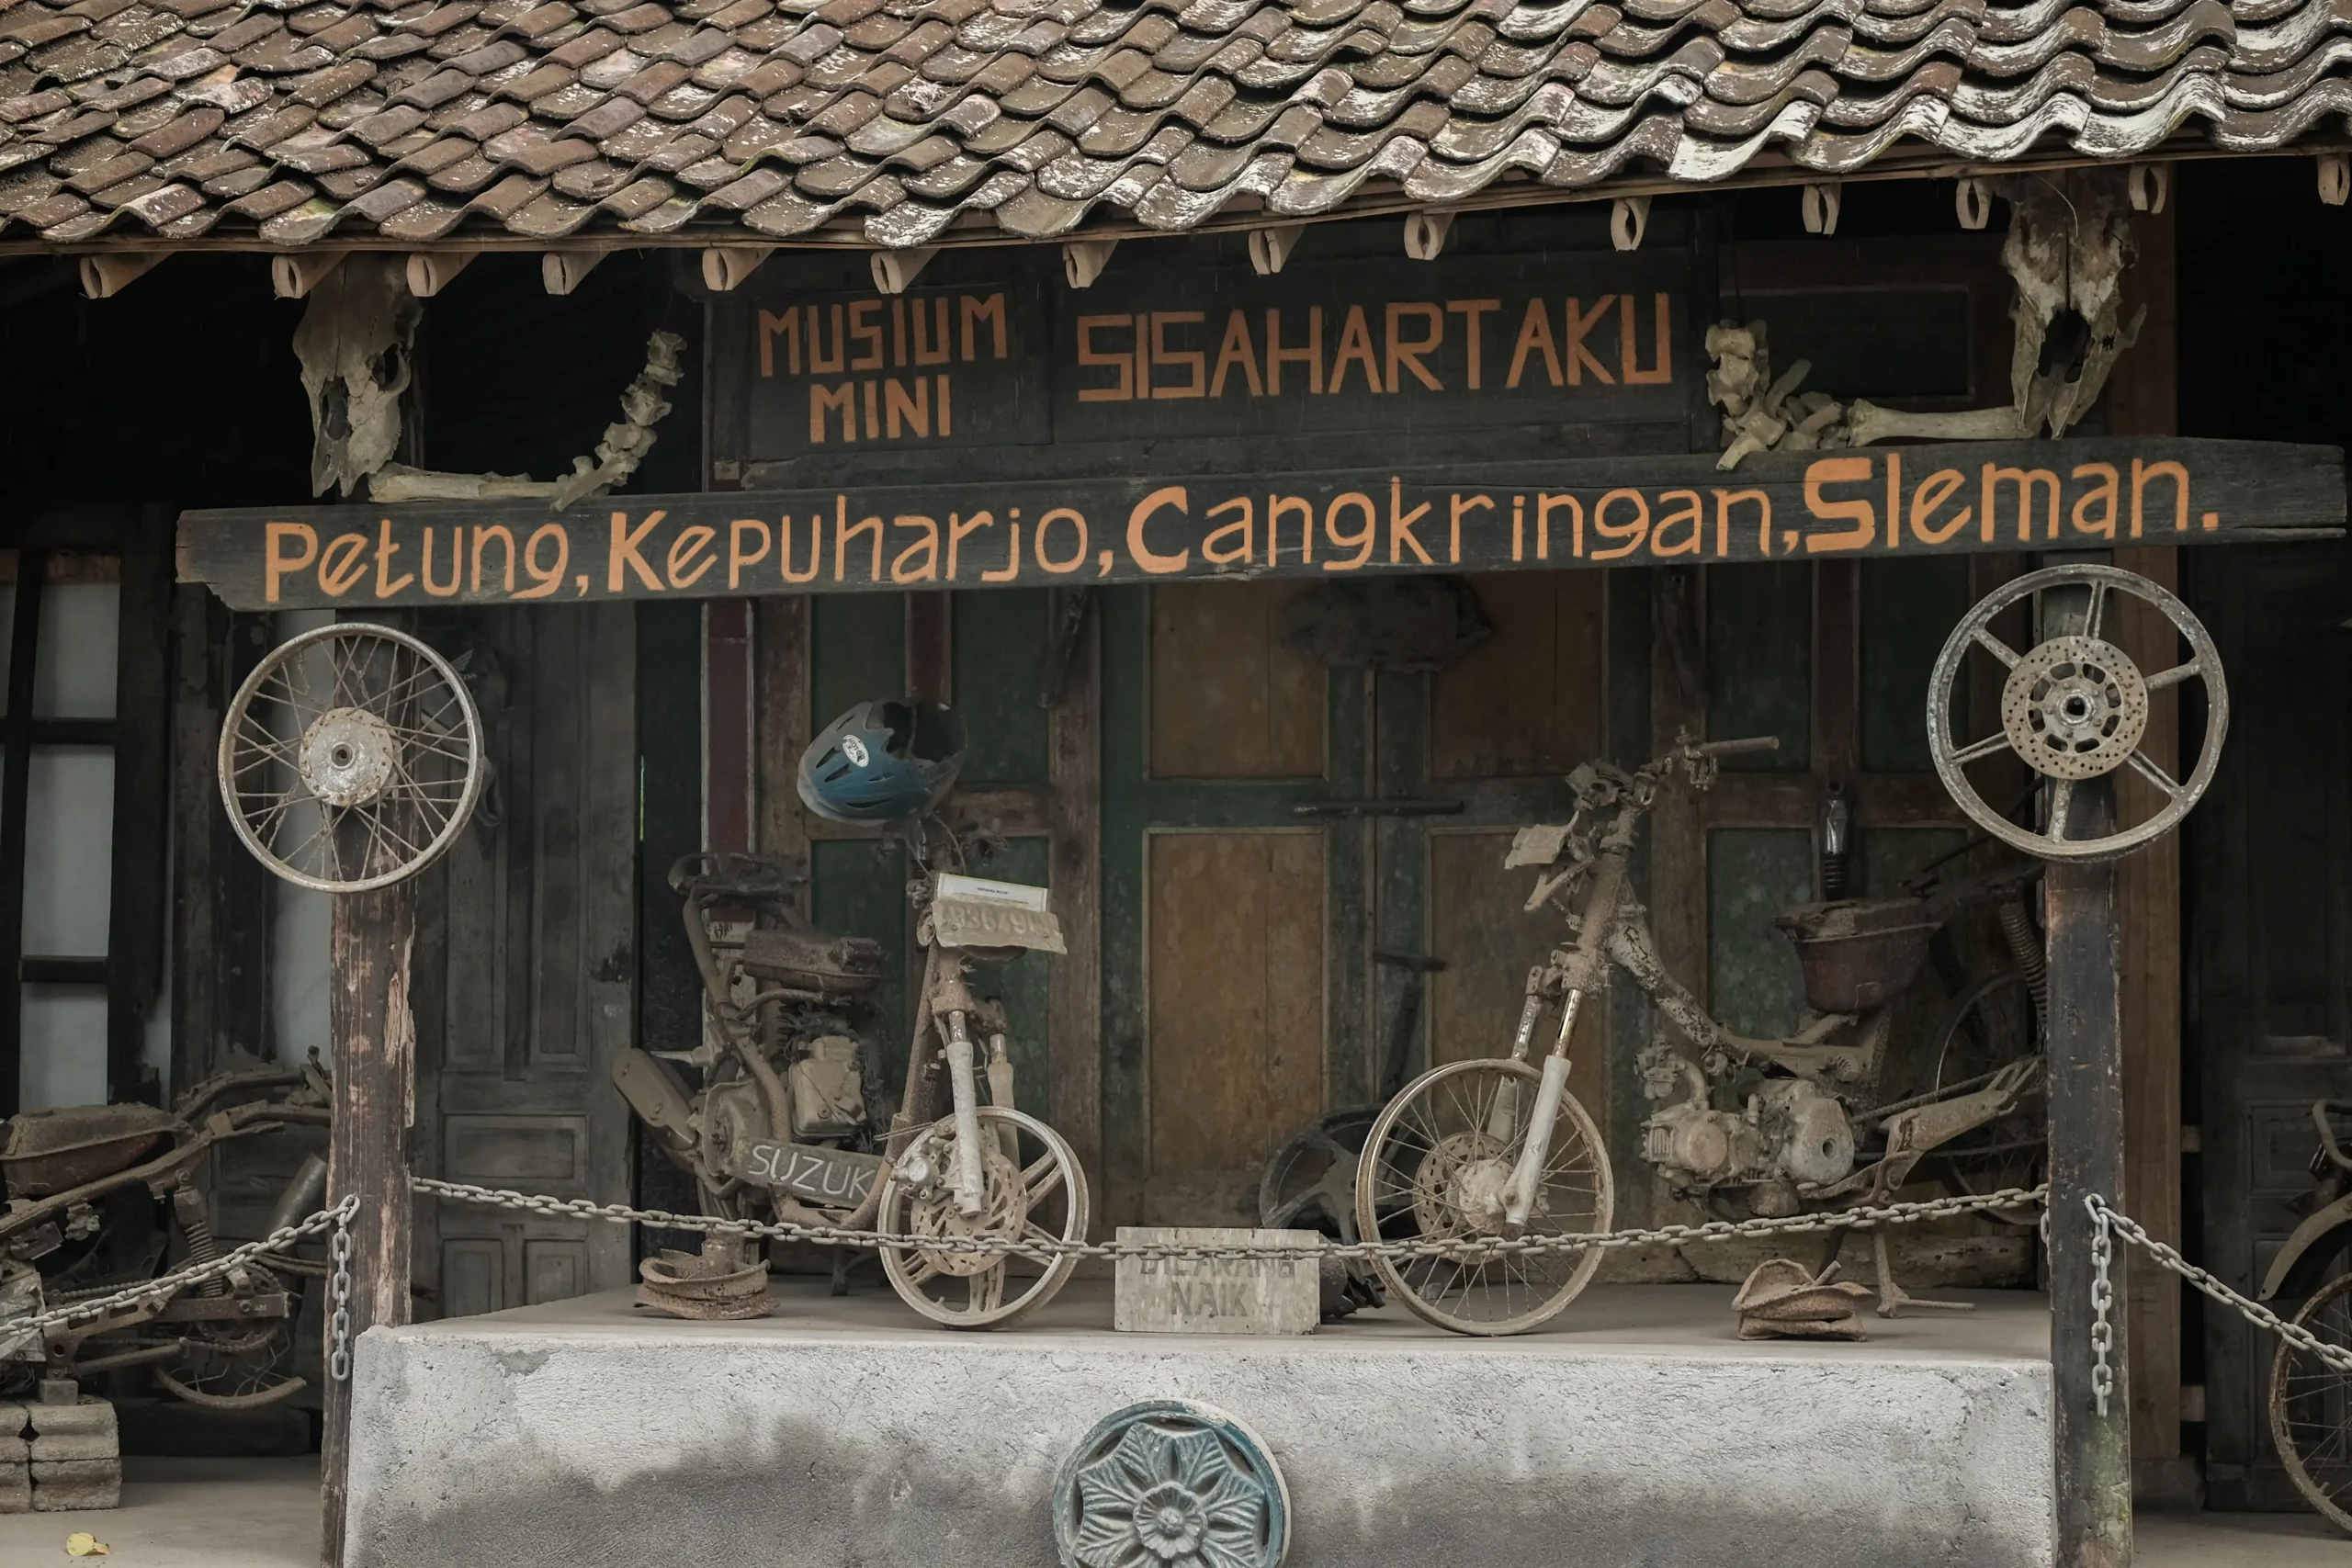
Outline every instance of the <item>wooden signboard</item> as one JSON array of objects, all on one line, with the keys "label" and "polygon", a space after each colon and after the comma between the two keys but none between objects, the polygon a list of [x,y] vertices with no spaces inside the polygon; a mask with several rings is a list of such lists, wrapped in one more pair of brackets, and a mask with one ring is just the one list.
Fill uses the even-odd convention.
[{"label": "wooden signboard", "polygon": [[2286,444],[2121,437],[1858,449],[1759,457],[1725,474],[1704,454],[1464,463],[1443,468],[1359,467],[1217,475],[1139,473],[1058,479],[995,478],[982,462],[962,481],[797,491],[616,497],[555,513],[530,502],[191,511],[180,519],[180,578],[209,584],[233,609],[382,607],[1292,576],[1560,568],[2208,543],[2304,536],[2345,524],[2343,450]]},{"label": "wooden signboard", "polygon": [[1682,420],[1704,367],[1687,254],[1550,251],[1376,265],[1336,259],[1261,277],[1245,267],[1182,265],[1114,273],[1079,292],[1008,263],[1003,275],[899,295],[797,289],[779,279],[729,313],[720,331],[741,331],[753,467],[816,457],[901,457],[932,450],[1274,435],[1304,438],[1549,423],[1579,426]]}]

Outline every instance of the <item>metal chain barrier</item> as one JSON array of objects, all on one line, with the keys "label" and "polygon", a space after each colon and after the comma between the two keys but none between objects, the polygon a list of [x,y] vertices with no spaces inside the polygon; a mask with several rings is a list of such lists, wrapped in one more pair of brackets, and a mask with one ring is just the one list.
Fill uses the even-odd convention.
[{"label": "metal chain barrier", "polygon": [[[1296,1258],[1298,1249],[1254,1244],[1124,1244],[1005,1237],[919,1236],[838,1227],[681,1214],[412,1177],[410,1185],[420,1193],[458,1201],[526,1211],[544,1216],[640,1224],[663,1228],[815,1244],[981,1256],[1013,1256],[1043,1263],[1060,1257],[1103,1258],[1216,1258],[1243,1259]],[[1800,1234],[1908,1223],[2012,1207],[2046,1201],[2044,1186],[1808,1214],[1589,1233],[1424,1239],[1408,1242],[1327,1242],[1322,1256],[1356,1259],[1436,1258],[1477,1262],[1519,1256],[1663,1244],[1709,1243],[1755,1235]]]},{"label": "metal chain barrier", "polygon": [[[358,1209],[359,1198],[353,1193],[332,1206],[202,1264],[192,1266],[101,1295],[85,1297],[43,1313],[9,1320],[3,1327],[10,1340],[45,1334],[50,1328],[82,1323],[125,1306],[152,1304],[159,1308],[183,1289],[224,1277],[253,1262],[333,1227],[331,1251],[340,1259],[348,1259],[348,1223]],[[338,1382],[347,1372],[348,1358],[341,1349],[348,1329],[347,1316],[339,1310],[336,1315],[337,1343],[345,1371],[337,1372]],[[338,1263],[338,1280],[342,1295],[348,1297],[349,1271]]]},{"label": "metal chain barrier", "polygon": [[2092,1249],[2094,1273],[2090,1295],[2093,1311],[2093,1323],[2089,1338],[2094,1359],[2092,1383],[2098,1415],[2107,1416],[2114,1383],[2114,1371],[2110,1361],[2114,1328],[2109,1315],[2114,1297],[2111,1278],[2112,1237],[2107,1224],[2095,1224]]},{"label": "metal chain barrier", "polygon": [[[2189,1262],[2178,1250],[2152,1237],[2138,1223],[2110,1207],[2098,1194],[2089,1194],[2084,1201],[2094,1221],[2099,1261],[2099,1280],[2104,1282],[2110,1232],[2119,1233],[2165,1269],[2182,1278],[2209,1297],[2235,1310],[2249,1321],[2274,1333],[2342,1374],[2352,1375],[2352,1348],[2329,1344],[2227,1285],[2209,1271]],[[2094,1388],[2100,1393],[2100,1413],[2105,1415],[2105,1400],[2113,1382],[2111,1369],[2098,1381],[2106,1352],[2099,1348],[2100,1366],[2094,1366]],[[2106,1315],[2095,1294],[2094,1348],[2101,1347],[2098,1330]]]},{"label": "metal chain barrier", "polygon": [[[349,1306],[352,1286],[349,1260],[351,1248],[348,1225],[337,1224],[330,1244],[332,1272],[330,1278],[330,1375],[335,1382],[348,1382],[351,1365],[349,1346],[351,1324]],[[356,1194],[344,1200],[345,1205],[356,1207]]]}]

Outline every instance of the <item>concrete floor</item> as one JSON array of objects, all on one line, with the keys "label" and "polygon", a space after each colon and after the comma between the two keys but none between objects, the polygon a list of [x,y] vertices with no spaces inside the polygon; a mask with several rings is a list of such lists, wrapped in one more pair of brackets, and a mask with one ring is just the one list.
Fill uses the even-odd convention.
[{"label": "concrete floor", "polygon": [[[1471,1358],[1538,1350],[1578,1355],[1623,1353],[1813,1360],[1939,1359],[2047,1360],[2047,1297],[2019,1291],[1938,1290],[1934,1295],[1975,1303],[1975,1310],[1883,1320],[1862,1309],[1870,1338],[1862,1344],[1795,1340],[1742,1341],[1736,1336],[1729,1287],[1710,1284],[1594,1285],[1544,1330],[1504,1339],[1455,1336],[1432,1327],[1397,1305],[1359,1313],[1294,1342],[1308,1353],[1347,1354],[1370,1347],[1406,1347]],[[688,1337],[795,1342],[810,1338],[939,1346],[943,1331],[907,1307],[888,1287],[860,1271],[848,1295],[831,1296],[826,1280],[806,1276],[777,1278],[770,1286],[779,1308],[772,1316],[742,1323],[686,1325],[633,1306],[629,1291],[610,1291],[424,1328],[421,1332],[471,1336],[473,1323],[493,1324],[502,1330],[542,1327],[591,1336],[640,1337],[649,1329]],[[1114,1331],[1112,1281],[1080,1277],[1029,1318],[967,1341],[990,1345],[1053,1339],[1076,1349],[1093,1340],[1127,1348],[1138,1343],[1183,1344],[1187,1337],[1119,1335]],[[1234,1348],[1252,1342],[1221,1337],[1212,1343]]]},{"label": "concrete floor", "polygon": [[[106,1512],[0,1517],[0,1565],[10,1568],[73,1562],[62,1551],[65,1537],[75,1530],[89,1530],[111,1549],[107,1568],[317,1568],[319,1523],[316,1460],[208,1460],[127,1459],[122,1508]],[[2137,1527],[2137,1568],[2346,1568],[2352,1563],[2352,1544],[2314,1516],[2142,1515]]]},{"label": "concrete floor", "polygon": [[[108,1568],[318,1568],[321,1536],[317,1458],[219,1460],[127,1458],[121,1506],[116,1510],[0,1516],[0,1568],[35,1568],[39,1564],[104,1563]],[[65,1555],[64,1540],[75,1531],[89,1531],[110,1549],[108,1557],[76,1560]]]}]

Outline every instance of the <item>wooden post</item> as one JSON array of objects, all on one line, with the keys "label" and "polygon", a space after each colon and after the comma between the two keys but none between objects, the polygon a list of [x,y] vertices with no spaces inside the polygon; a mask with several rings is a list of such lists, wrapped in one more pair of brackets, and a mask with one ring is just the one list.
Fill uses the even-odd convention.
[{"label": "wooden post", "polygon": [[[330,1150],[328,1201],[356,1192],[360,1203],[351,1224],[350,1337],[354,1347],[367,1327],[409,1323],[413,1211],[406,1144],[413,1116],[415,1031],[409,996],[414,912],[414,881],[406,880],[374,891],[335,897],[332,919],[331,1024],[336,1102]],[[351,1383],[329,1380],[324,1390],[322,1568],[342,1568],[347,1506]]]},{"label": "wooden post", "polygon": [[[2120,1051],[2117,871],[2113,863],[2050,863],[2044,882],[2050,983],[2047,1035],[2050,1161],[2050,1248],[2059,1568],[2127,1568],[2132,1557],[2132,1494],[2124,1249],[2119,1246],[2109,1263],[2114,1293],[2107,1317],[2114,1337],[2106,1359],[2114,1379],[2103,1416],[2093,1390],[2092,1295],[2096,1273],[2086,1194],[2118,1203],[2122,1190],[2124,1124]],[[2075,784],[2068,836],[2089,839],[2114,829],[2113,781],[2102,778]],[[2080,629],[2085,596],[2075,592],[2043,594],[2041,634],[2044,638]]]}]

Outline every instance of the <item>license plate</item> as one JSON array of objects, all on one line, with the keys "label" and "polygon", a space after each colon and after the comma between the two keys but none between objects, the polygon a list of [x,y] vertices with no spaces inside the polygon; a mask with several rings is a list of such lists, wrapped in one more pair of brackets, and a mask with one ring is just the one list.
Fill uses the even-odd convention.
[{"label": "license plate", "polygon": [[750,1145],[743,1169],[745,1179],[824,1207],[854,1209],[865,1201],[884,1162],[880,1156],[790,1143],[759,1142]]},{"label": "license plate", "polygon": [[932,907],[932,921],[936,940],[943,948],[1023,948],[1061,954],[1068,951],[1057,921],[1048,906],[1046,888],[943,874]]}]

